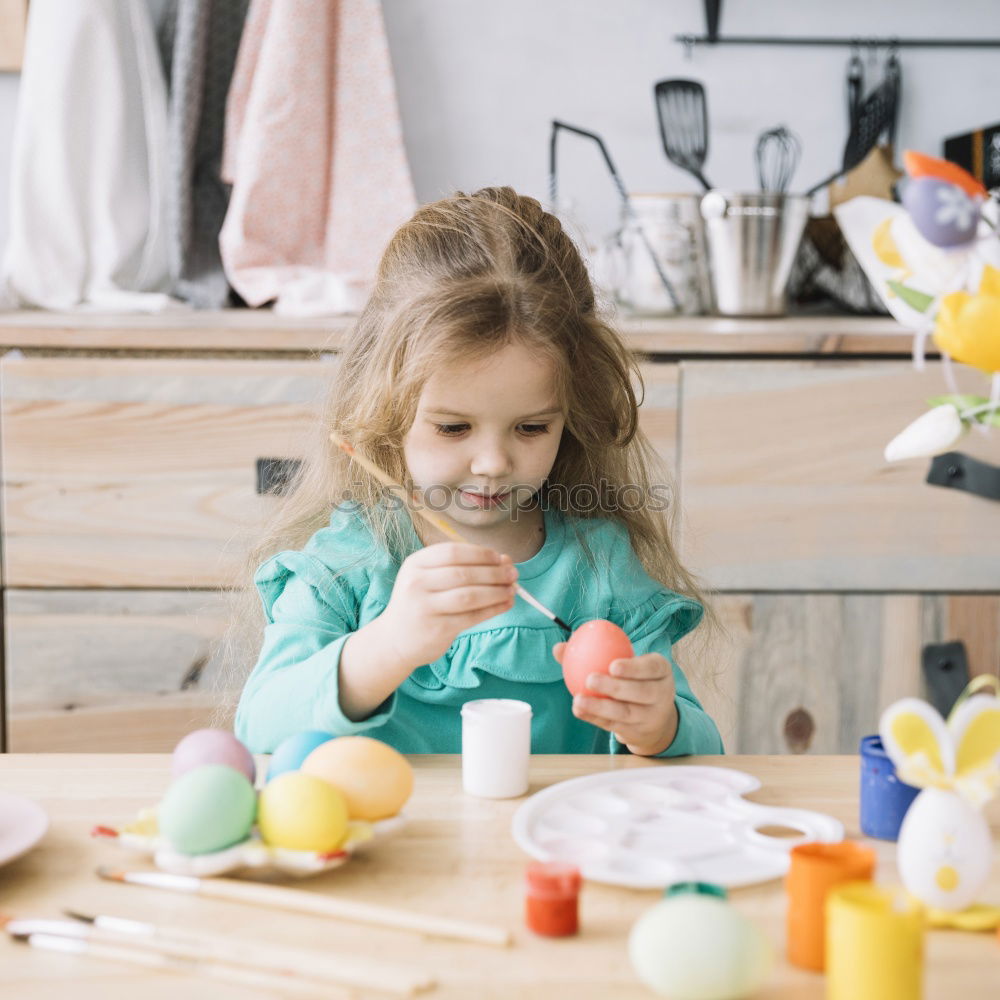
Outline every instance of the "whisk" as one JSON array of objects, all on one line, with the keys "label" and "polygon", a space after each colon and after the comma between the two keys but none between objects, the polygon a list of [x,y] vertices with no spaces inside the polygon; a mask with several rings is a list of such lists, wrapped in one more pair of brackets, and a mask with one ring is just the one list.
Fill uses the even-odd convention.
[{"label": "whisk", "polygon": [[783,125],[763,131],[758,137],[755,154],[758,179],[761,190],[765,192],[782,193],[786,191],[798,165],[801,154],[801,142],[798,136]]}]

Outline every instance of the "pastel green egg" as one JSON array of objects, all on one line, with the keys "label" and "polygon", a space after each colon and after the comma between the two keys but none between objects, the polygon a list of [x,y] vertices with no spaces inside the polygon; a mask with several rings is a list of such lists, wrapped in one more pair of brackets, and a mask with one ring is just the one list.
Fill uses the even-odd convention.
[{"label": "pastel green egg", "polygon": [[327,852],[337,850],[344,839],[348,825],[348,810],[346,800],[340,791],[320,778],[301,772],[287,772],[277,776],[264,787],[260,794],[258,810],[258,827],[265,842],[274,846],[306,851]]},{"label": "pastel green egg", "polygon": [[686,890],[669,896],[641,915],[632,928],[628,943],[629,955],[637,975],[655,994],[675,1000],[727,1000],[755,995],[768,976],[772,962],[769,942],[759,928],[724,898],[704,893],[702,886],[692,892],[683,887],[674,887]]},{"label": "pastel green egg", "polygon": [[244,774],[224,764],[207,764],[193,768],[172,783],[158,808],[158,824],[161,833],[178,852],[193,855],[222,850],[247,838],[253,826],[256,810],[256,796],[253,786]]}]

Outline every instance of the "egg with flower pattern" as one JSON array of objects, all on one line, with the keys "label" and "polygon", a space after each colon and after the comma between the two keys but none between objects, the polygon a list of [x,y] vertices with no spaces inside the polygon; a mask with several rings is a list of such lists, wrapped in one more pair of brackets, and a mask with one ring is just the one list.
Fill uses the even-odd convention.
[{"label": "egg with flower pattern", "polygon": [[918,231],[930,243],[937,247],[948,248],[963,246],[975,238],[978,226],[981,202],[953,183],[930,177],[918,177],[910,180],[903,189],[902,202]]}]

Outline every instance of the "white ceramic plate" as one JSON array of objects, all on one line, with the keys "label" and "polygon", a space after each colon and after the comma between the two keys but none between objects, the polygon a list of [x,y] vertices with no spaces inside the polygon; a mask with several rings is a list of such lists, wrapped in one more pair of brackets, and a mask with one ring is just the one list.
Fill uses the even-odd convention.
[{"label": "white ceramic plate", "polygon": [[401,829],[406,824],[403,813],[373,823],[352,820],[345,843],[338,851],[326,853],[285,849],[265,845],[256,832],[247,840],[222,850],[199,855],[186,855],[175,852],[158,831],[155,808],[143,809],[133,822],[120,829],[97,825],[91,832],[91,836],[115,843],[126,850],[151,858],[157,867],[172,874],[206,877],[228,874],[249,875],[260,878],[275,876],[303,877],[330,870],[347,862],[353,853],[369,843]]},{"label": "white ceramic plate", "polygon": [[[844,827],[838,820],[812,811],[766,806],[748,801],[743,796],[761,786],[752,775],[722,767],[672,765],[605,772],[564,781],[533,795],[514,813],[512,835],[523,851],[542,861],[561,861],[576,864],[587,880],[641,889],[660,888],[676,882],[709,881],[732,889],[781,877],[788,870],[790,847],[809,841],[835,842],[843,839]],[[799,836],[776,837],[760,831],[770,826],[793,828]]]},{"label": "white ceramic plate", "polygon": [[24,855],[40,841],[48,829],[49,821],[44,809],[34,801],[21,796],[0,792],[0,865],[6,864]]}]

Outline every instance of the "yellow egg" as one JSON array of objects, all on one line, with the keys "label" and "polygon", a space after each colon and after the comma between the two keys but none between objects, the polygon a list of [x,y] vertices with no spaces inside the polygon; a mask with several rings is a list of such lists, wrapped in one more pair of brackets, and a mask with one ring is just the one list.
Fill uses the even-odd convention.
[{"label": "yellow egg", "polygon": [[270,781],[259,793],[257,821],[259,830],[265,842],[273,846],[299,850],[326,852],[337,850],[344,839],[348,825],[348,809],[344,796],[329,783],[315,776],[296,772],[287,772]]},{"label": "yellow egg", "polygon": [[346,798],[350,818],[374,821],[395,815],[413,792],[413,774],[411,766],[399,752],[378,740],[362,736],[343,736],[324,743],[311,752],[301,765],[301,772],[321,778],[340,790]]}]

